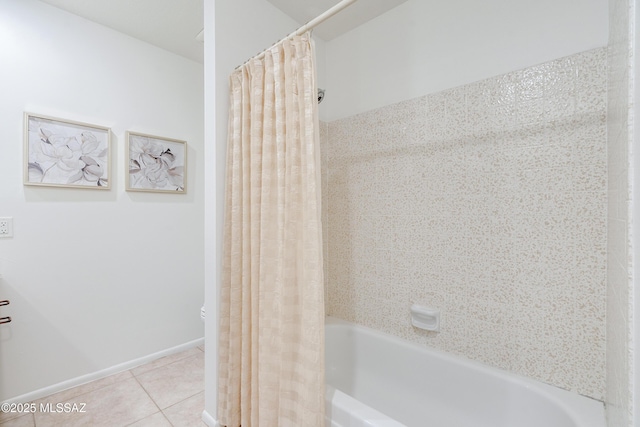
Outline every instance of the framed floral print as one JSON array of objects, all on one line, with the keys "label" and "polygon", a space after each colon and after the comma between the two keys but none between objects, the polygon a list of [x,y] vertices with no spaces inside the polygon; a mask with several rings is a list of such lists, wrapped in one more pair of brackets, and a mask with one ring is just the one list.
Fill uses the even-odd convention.
[{"label": "framed floral print", "polygon": [[111,132],[109,128],[95,125],[45,116],[25,113],[24,118],[24,143],[25,147],[24,164],[24,185],[31,185],[80,188],[102,189],[106,190],[110,189],[110,154]]},{"label": "framed floral print", "polygon": [[184,141],[128,131],[126,135],[128,162],[128,171],[126,177],[126,191],[132,191],[186,193],[187,153],[187,143]]}]

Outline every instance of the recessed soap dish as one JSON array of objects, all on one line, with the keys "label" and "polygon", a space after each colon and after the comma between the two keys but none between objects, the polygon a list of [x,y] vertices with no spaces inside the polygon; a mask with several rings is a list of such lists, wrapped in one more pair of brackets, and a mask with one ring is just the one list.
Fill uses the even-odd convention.
[{"label": "recessed soap dish", "polygon": [[411,306],[411,321],[412,325],[418,328],[429,331],[439,332],[440,326],[440,311],[430,308],[416,304]]}]

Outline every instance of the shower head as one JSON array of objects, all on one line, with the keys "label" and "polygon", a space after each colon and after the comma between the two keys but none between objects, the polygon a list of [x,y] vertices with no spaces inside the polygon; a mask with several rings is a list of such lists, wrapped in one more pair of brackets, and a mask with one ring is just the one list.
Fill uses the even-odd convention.
[{"label": "shower head", "polygon": [[318,89],[318,104],[322,102],[324,98],[325,94],[325,90],[323,89]]}]

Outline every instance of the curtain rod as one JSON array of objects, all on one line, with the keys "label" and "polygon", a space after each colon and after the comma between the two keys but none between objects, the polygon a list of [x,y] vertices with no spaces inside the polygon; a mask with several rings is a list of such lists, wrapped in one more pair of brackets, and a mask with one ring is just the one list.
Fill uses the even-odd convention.
[{"label": "curtain rod", "polygon": [[275,43],[274,43],[269,47],[235,68],[237,69],[249,62],[252,59],[259,59],[263,58],[269,49],[295,36],[300,35],[322,23],[340,12],[357,1],[358,0],[343,0],[338,3],[323,13],[308,22]]}]

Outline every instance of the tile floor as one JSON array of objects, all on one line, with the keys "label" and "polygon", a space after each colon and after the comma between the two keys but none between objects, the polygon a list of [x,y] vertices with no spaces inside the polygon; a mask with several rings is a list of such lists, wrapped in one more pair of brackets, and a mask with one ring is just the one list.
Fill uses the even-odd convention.
[{"label": "tile floor", "polygon": [[[204,406],[204,347],[201,346],[155,360],[147,364],[34,401],[36,412],[23,415],[0,412],[0,427],[126,427],[204,427],[201,417]],[[57,409],[59,403],[63,404],[60,412],[45,409],[47,408]],[[44,411],[37,410],[44,407]]]}]

